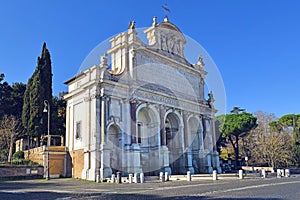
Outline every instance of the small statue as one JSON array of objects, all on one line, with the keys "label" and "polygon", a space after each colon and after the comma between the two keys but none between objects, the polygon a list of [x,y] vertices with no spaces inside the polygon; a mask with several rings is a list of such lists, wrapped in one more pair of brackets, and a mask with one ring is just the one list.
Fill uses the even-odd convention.
[{"label": "small statue", "polygon": [[208,95],[209,96],[208,100],[207,100],[211,108],[212,107],[213,109],[214,105],[213,105],[215,101],[212,91],[210,91]]},{"label": "small statue", "polygon": [[168,43],[166,36],[164,35],[162,35],[161,40],[161,49],[165,51],[169,51],[168,50],[167,41]]},{"label": "small statue", "polygon": [[198,59],[197,65],[201,67],[199,68],[203,68],[205,66],[205,62],[204,64],[202,56],[199,56]]},{"label": "small statue", "polygon": [[131,21],[129,24],[128,29],[135,29],[135,21]]},{"label": "small statue", "polygon": [[108,60],[106,52],[104,55],[100,57],[100,64],[103,66],[107,66]]},{"label": "small statue", "polygon": [[167,15],[164,17],[164,22],[169,22],[169,19]]},{"label": "small statue", "polygon": [[153,17],[153,21],[152,25],[155,26],[157,25],[157,17],[155,16]]}]

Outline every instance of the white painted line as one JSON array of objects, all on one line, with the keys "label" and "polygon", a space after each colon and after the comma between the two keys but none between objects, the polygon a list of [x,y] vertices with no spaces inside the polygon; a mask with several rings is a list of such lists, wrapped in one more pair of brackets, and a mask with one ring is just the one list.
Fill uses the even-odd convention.
[{"label": "white painted line", "polygon": [[245,190],[258,188],[265,187],[269,187],[278,185],[282,185],[291,184],[300,183],[300,181],[289,181],[291,182],[286,182],[274,183],[264,184],[258,185],[248,186],[237,188],[230,189],[224,190],[219,190],[203,193],[196,195],[188,195],[191,196],[204,196],[214,194],[226,193],[230,192],[239,191]]}]

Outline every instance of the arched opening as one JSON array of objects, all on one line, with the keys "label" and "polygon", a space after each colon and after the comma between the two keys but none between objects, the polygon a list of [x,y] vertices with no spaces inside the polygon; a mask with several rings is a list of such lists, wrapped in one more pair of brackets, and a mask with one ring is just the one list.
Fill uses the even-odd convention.
[{"label": "arched opening", "polygon": [[113,175],[114,174],[117,172],[121,172],[122,170],[122,134],[120,128],[116,125],[114,124],[110,126],[108,130],[108,135],[107,144],[111,150],[110,157],[110,166],[112,170]]},{"label": "arched opening", "polygon": [[192,165],[195,171],[195,173],[200,173],[200,163],[199,152],[202,148],[203,150],[203,143],[202,126],[200,122],[200,120],[195,117],[191,117],[188,122],[189,138],[188,149],[189,147],[192,158]]},{"label": "arched opening", "polygon": [[159,160],[158,147],[160,142],[159,141],[159,121],[158,114],[153,108],[147,107],[143,107],[138,111],[137,120],[137,141],[139,144],[141,151],[141,163],[142,169],[145,174],[146,175],[150,176],[151,175],[158,175],[160,166],[159,165]]},{"label": "arched opening", "polygon": [[166,116],[165,123],[166,138],[167,146],[169,150],[169,161],[172,173],[173,174],[180,174],[185,173],[185,161],[183,153],[183,144],[182,131],[180,127],[180,120],[176,113],[171,112]]}]

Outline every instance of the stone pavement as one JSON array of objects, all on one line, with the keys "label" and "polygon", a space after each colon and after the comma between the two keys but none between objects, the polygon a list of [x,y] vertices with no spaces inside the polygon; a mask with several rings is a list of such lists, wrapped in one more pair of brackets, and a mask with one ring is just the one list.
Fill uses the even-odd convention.
[{"label": "stone pavement", "polygon": [[107,200],[112,199],[132,200],[137,199],[217,199],[225,200],[242,199],[248,200],[252,199],[257,200],[261,200],[265,199],[270,200],[300,199],[300,175],[294,175],[289,178],[248,179],[240,180],[222,180],[214,181],[204,180],[188,182],[186,181],[154,182],[150,182],[142,184],[123,184],[101,183],[90,182],[72,179],[51,179],[50,181],[40,180],[10,181],[6,181],[0,182],[0,199],[31,199],[55,199],[59,200],[72,199],[103,199]]}]

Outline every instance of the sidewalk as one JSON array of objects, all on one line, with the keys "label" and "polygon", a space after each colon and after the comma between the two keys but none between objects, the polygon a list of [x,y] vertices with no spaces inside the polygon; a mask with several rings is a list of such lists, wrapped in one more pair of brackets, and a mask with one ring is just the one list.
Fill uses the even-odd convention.
[{"label": "sidewalk", "polygon": [[60,200],[65,199],[103,199],[107,200],[112,199],[120,199],[124,200],[129,199],[131,200],[144,198],[149,199],[168,199],[172,197],[188,199],[192,196],[198,197],[201,196],[207,196],[224,191],[239,190],[245,190],[249,188],[253,189],[267,186],[282,185],[293,183],[296,187],[300,182],[300,175],[292,175],[292,177],[279,179],[275,178],[259,179],[243,179],[245,180],[231,179],[214,181],[210,180],[195,180],[190,182],[184,181],[154,182],[149,182],[134,184],[125,183],[121,184],[105,183],[98,183],[72,179],[52,179],[48,181],[42,180],[7,181],[0,182],[0,199],[26,199],[30,200],[37,199],[56,199]]}]

